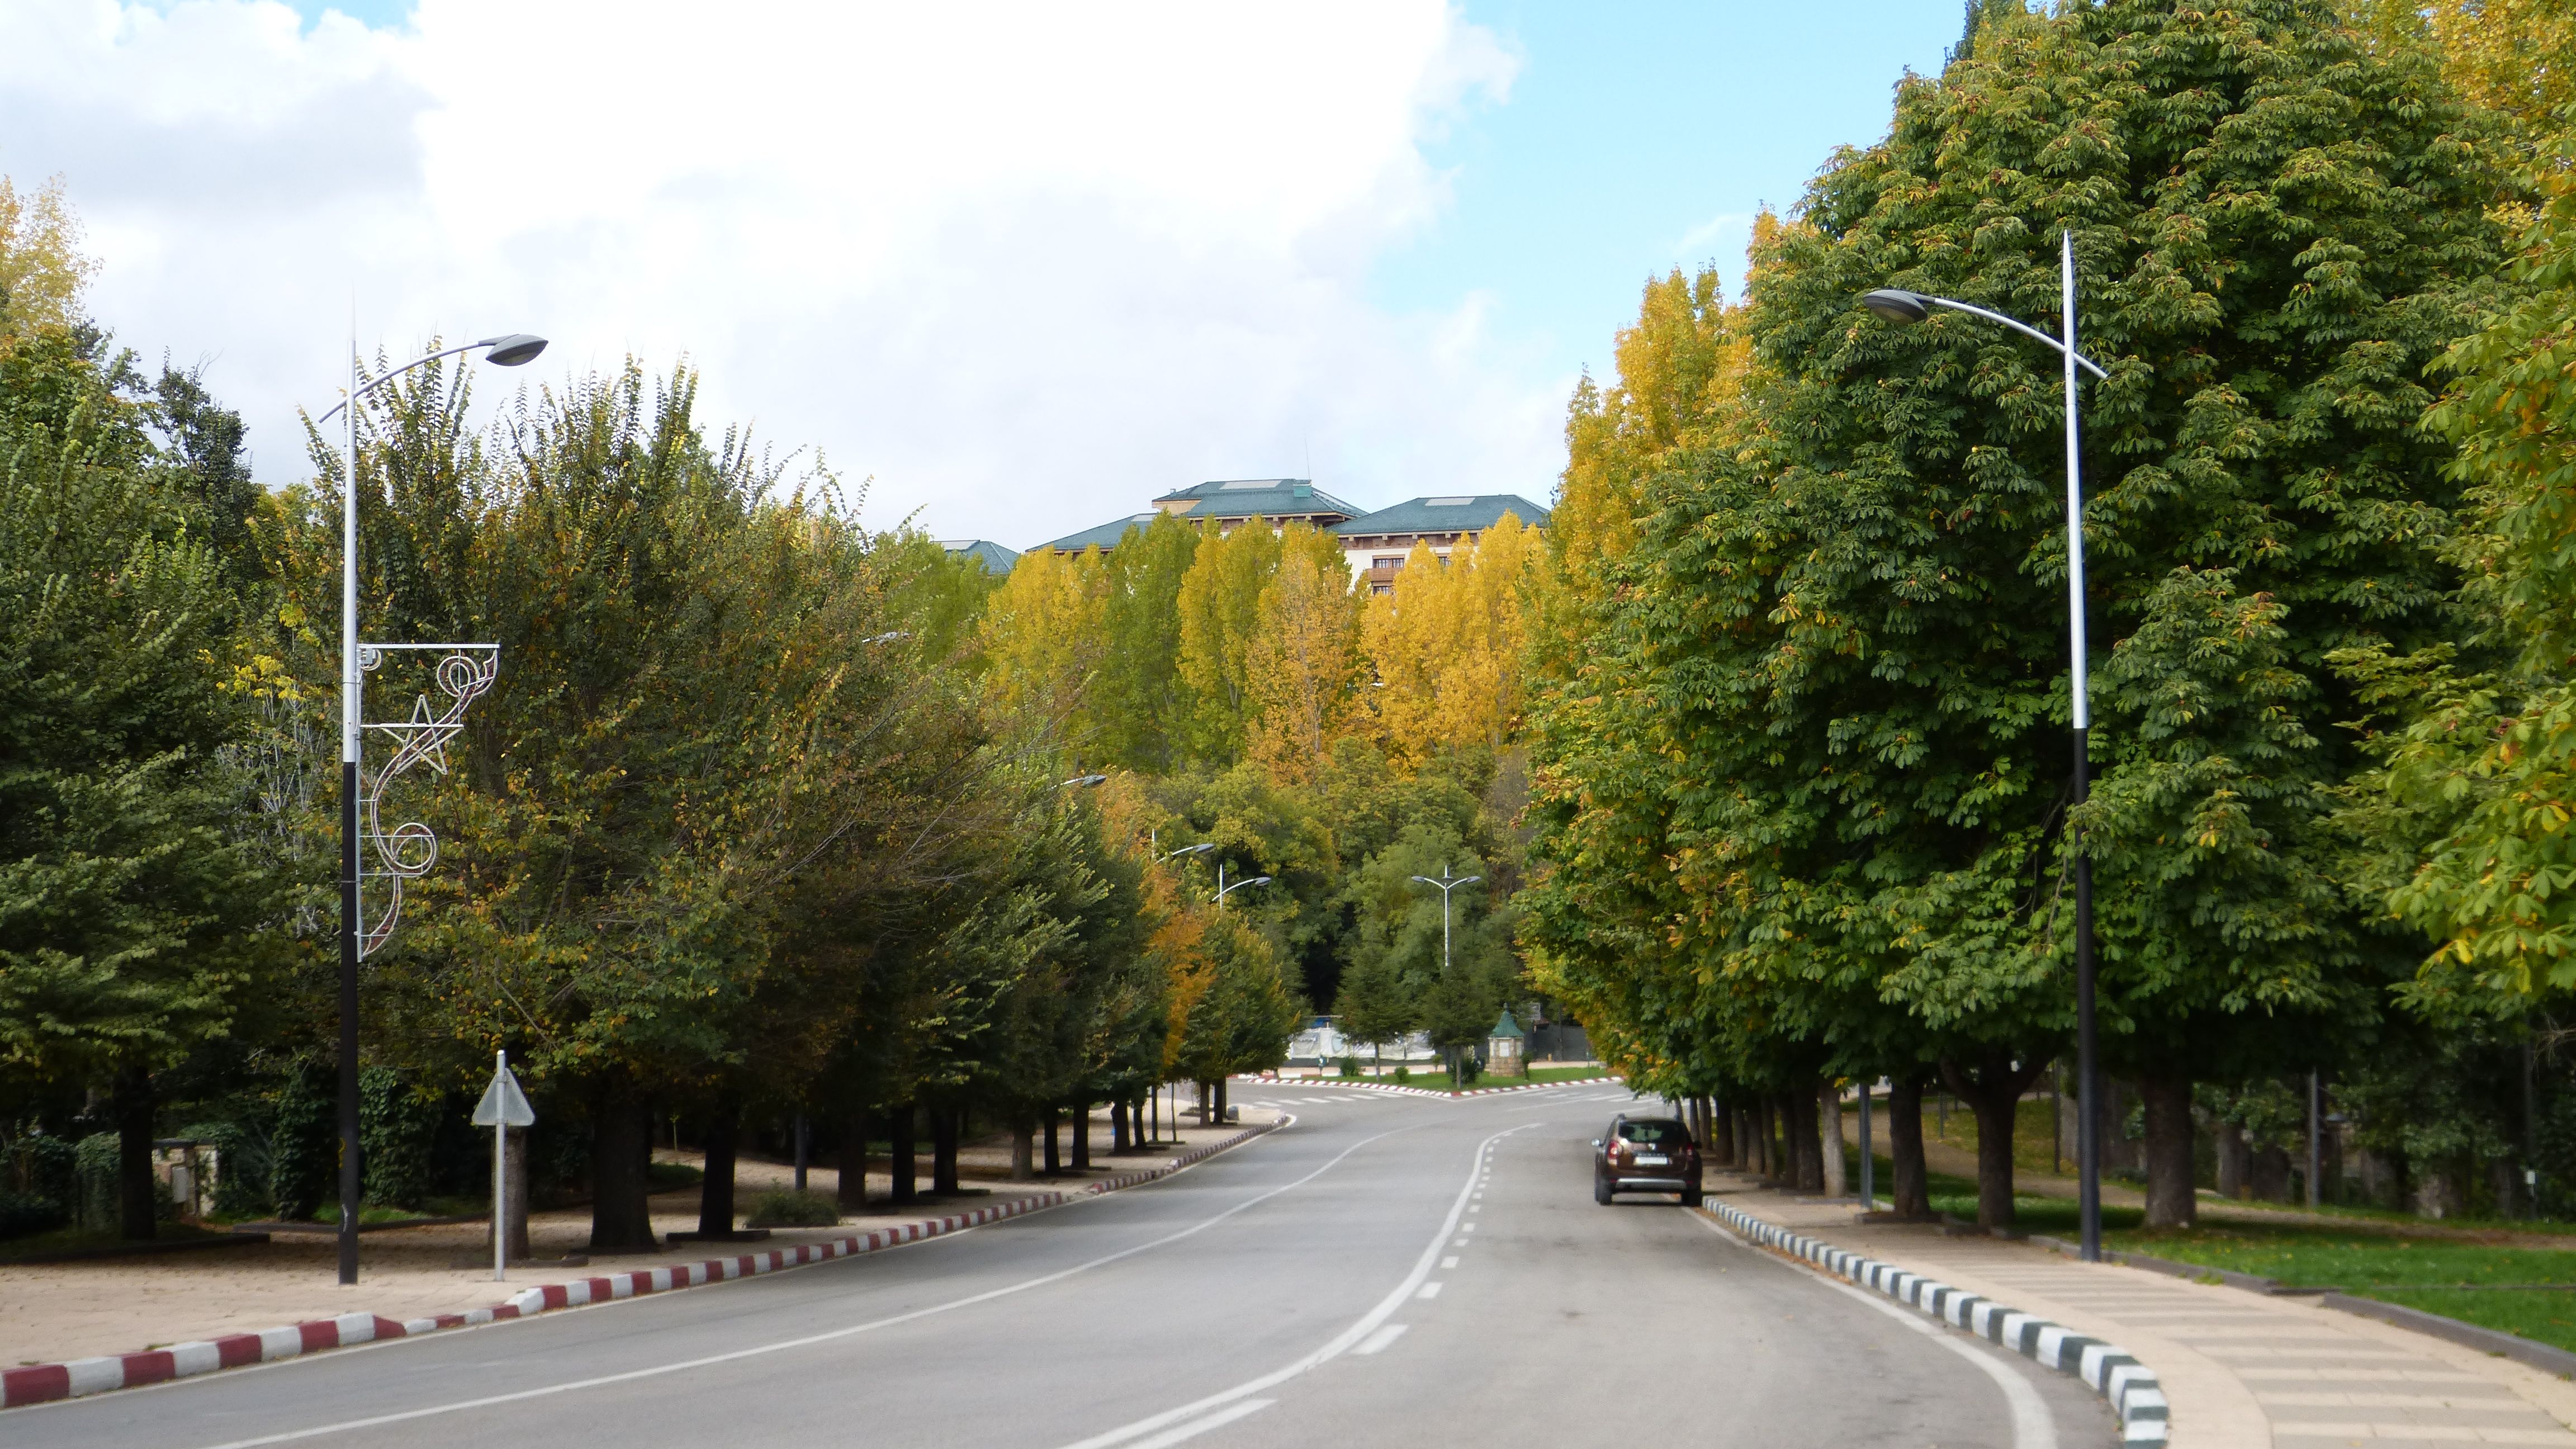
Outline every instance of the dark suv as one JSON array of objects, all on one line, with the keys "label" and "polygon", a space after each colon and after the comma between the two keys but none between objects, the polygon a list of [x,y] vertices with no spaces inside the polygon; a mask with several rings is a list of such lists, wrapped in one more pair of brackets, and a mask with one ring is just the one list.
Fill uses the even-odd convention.
[{"label": "dark suv", "polygon": [[1703,1201],[1701,1157],[1683,1121],[1667,1117],[1631,1117],[1623,1113],[1613,1120],[1604,1139],[1595,1139],[1595,1201],[1607,1206],[1618,1192],[1677,1192],[1683,1205],[1696,1207]]}]

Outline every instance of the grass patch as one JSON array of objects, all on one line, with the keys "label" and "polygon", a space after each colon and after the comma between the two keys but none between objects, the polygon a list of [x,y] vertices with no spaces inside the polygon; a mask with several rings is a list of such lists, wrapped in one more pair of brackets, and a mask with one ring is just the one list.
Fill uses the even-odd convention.
[{"label": "grass patch", "polygon": [[2359,1295],[2463,1321],[2576,1352],[2576,1293],[2549,1289],[2485,1291],[2455,1288],[2379,1289]]},{"label": "grass patch", "polygon": [[2506,1285],[2561,1285],[2576,1289],[2576,1255],[2557,1249],[2489,1246],[2454,1240],[2349,1231],[2329,1226],[2282,1223],[2206,1225],[2185,1231],[2125,1231],[2106,1238],[2106,1245],[2177,1261],[2256,1275],[2294,1286],[2366,1291],[2387,1288],[2479,1288]]},{"label": "grass patch", "polygon": [[658,1160],[649,1163],[647,1172],[649,1188],[653,1193],[700,1186],[703,1182],[704,1174],[700,1167],[688,1163]]},{"label": "grass patch", "polygon": [[826,1227],[836,1225],[840,1220],[840,1210],[833,1196],[808,1191],[772,1190],[759,1193],[753,1199],[744,1223],[748,1228]]},{"label": "grass patch", "polygon": [[[1607,1074],[1607,1069],[1599,1066],[1536,1068],[1524,1076],[1501,1076],[1481,1072],[1465,1086],[1467,1090],[1509,1086],[1535,1085],[1600,1077]],[[1400,1083],[1390,1074],[1382,1078],[1364,1079],[1390,1085],[1400,1085],[1441,1092],[1452,1091],[1451,1079],[1446,1072],[1416,1070]]]}]

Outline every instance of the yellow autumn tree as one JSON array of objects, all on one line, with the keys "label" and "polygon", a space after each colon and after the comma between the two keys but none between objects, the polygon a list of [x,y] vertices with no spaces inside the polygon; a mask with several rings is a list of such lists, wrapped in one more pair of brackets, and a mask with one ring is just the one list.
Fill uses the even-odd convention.
[{"label": "yellow autumn tree", "polygon": [[1256,709],[1250,686],[1250,650],[1261,629],[1261,598],[1282,558],[1280,540],[1263,520],[1255,516],[1225,536],[1202,540],[1180,586],[1177,602],[1180,618],[1177,670],[1189,701],[1189,718],[1183,731],[1191,753],[1223,763],[1242,756]]},{"label": "yellow autumn tree", "polygon": [[1359,671],[1360,604],[1336,538],[1302,523],[1291,523],[1279,536],[1280,561],[1259,596],[1258,629],[1245,649],[1247,690],[1253,705],[1248,725],[1248,752],[1278,780],[1304,783],[1314,780],[1349,719]]},{"label": "yellow autumn tree", "polygon": [[82,319],[81,300],[98,263],[80,251],[81,228],[59,175],[37,188],[22,194],[6,176],[0,176],[0,333],[39,326],[70,326]]},{"label": "yellow autumn tree", "polygon": [[1063,729],[1076,727],[1086,688],[1100,667],[1106,645],[1106,572],[1097,548],[1072,557],[1037,548],[1023,555],[1009,577],[993,592],[979,629],[993,704],[1007,713],[1037,715]]},{"label": "yellow autumn tree", "polygon": [[2381,46],[2429,42],[2439,56],[2445,79],[2476,104],[2506,117],[2528,142],[2555,131],[2562,108],[2576,102],[2576,0],[2353,0],[2346,11],[2353,24]]},{"label": "yellow autumn tree", "polygon": [[1523,670],[1528,641],[1528,596],[1548,554],[1539,532],[1507,512],[1471,549],[1455,549],[1445,566],[1426,544],[1417,544],[1396,579],[1393,592],[1369,600],[1363,630],[1365,652],[1376,677],[1372,695],[1379,730],[1390,757],[1416,768],[1436,754],[1481,749],[1499,755],[1517,736],[1523,705]]}]

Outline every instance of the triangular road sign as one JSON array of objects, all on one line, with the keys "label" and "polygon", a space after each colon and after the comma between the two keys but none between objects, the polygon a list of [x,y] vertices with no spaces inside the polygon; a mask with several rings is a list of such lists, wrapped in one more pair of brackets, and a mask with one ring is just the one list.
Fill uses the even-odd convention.
[{"label": "triangular road sign", "polygon": [[504,1067],[498,1069],[472,1114],[472,1124],[479,1127],[528,1127],[536,1121],[533,1110],[512,1073]]}]

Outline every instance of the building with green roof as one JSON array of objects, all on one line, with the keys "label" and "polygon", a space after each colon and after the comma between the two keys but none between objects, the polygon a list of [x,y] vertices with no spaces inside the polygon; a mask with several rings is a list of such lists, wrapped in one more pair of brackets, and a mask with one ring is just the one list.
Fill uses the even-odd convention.
[{"label": "building with green roof", "polygon": [[1333,525],[1355,578],[1365,580],[1371,593],[1389,593],[1406,556],[1417,543],[1427,543],[1444,563],[1455,548],[1473,548],[1479,538],[1509,513],[1526,526],[1544,528],[1550,511],[1517,494],[1425,496]]}]

